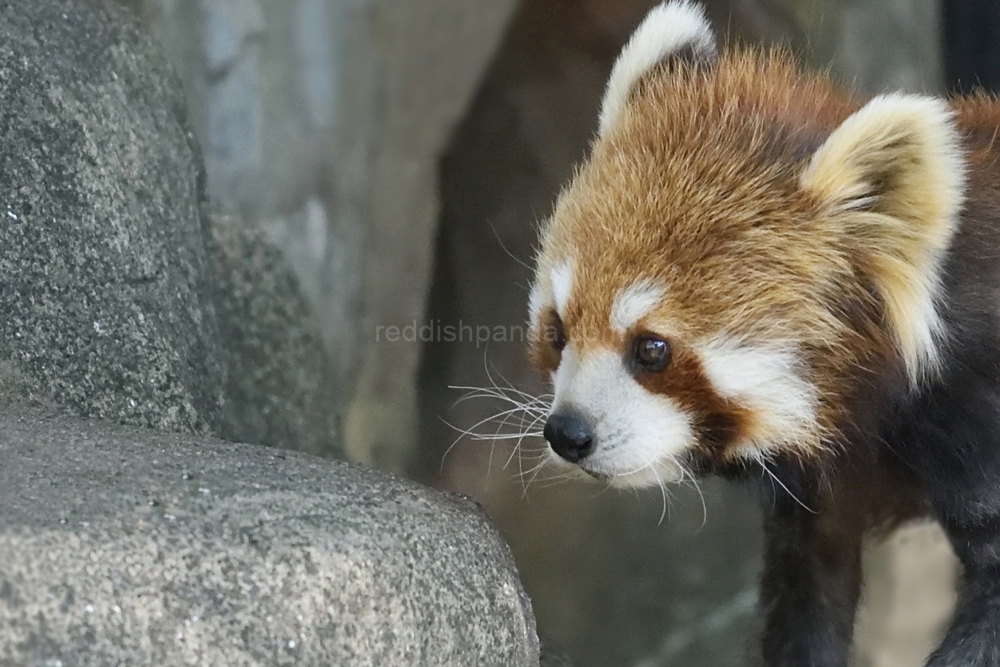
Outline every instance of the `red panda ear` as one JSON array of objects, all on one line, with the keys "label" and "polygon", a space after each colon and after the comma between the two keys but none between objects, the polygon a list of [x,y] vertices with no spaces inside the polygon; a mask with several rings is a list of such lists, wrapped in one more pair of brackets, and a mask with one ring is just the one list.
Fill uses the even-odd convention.
[{"label": "red panda ear", "polygon": [[666,2],[653,9],[634,33],[616,62],[607,86],[600,116],[599,134],[603,136],[622,112],[637,82],[659,64],[674,57],[695,62],[714,62],[716,55],[715,39],[701,6],[685,0],[676,0],[672,2]]},{"label": "red panda ear", "polygon": [[936,303],[940,296],[940,268],[959,220],[965,189],[965,164],[961,142],[947,103],[937,99],[912,95],[879,96],[844,122],[817,151],[801,178],[802,186],[821,200],[825,211],[861,259],[861,268],[874,283],[885,305],[887,318],[910,377],[915,384],[938,368],[938,344],[942,329]]}]

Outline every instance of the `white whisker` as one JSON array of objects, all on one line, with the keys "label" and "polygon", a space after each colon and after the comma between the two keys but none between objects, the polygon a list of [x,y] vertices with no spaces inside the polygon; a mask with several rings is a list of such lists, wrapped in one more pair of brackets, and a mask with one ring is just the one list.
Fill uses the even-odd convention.
[{"label": "white whisker", "polygon": [[686,477],[699,496],[703,512],[703,519],[699,530],[704,529],[707,523],[707,506],[704,495],[701,489],[698,481],[694,474],[674,458],[674,462],[680,470],[682,482]]},{"label": "white whisker", "polygon": [[818,511],[812,509],[796,496],[771,470],[767,466],[764,458],[760,455],[757,459],[763,469],[770,477],[773,482],[778,484],[794,501],[804,509],[814,515],[819,515]]},{"label": "white whisker", "polygon": [[[525,496],[529,486],[549,461],[545,455],[547,446],[526,450],[525,443],[544,436],[539,426],[548,416],[551,402],[553,398],[552,394],[533,395],[516,387],[484,359],[484,370],[490,386],[449,386],[453,390],[466,392],[453,404],[453,408],[468,401],[477,400],[495,401],[503,406],[499,411],[478,421],[468,428],[462,428],[445,421],[459,435],[447,450],[445,457],[462,440],[491,443],[490,459],[487,471],[487,478],[492,475],[493,454],[497,443],[512,442],[511,450],[502,468],[508,469],[516,456],[518,460],[518,473]],[[524,459],[526,454],[531,457],[526,468]],[[537,453],[539,461],[535,463],[534,458]]]},{"label": "white whisker", "polygon": [[663,507],[658,524],[661,527],[664,521],[668,513],[668,493],[666,487],[657,471],[655,466],[651,461],[650,469],[655,478],[660,489],[663,502]]}]

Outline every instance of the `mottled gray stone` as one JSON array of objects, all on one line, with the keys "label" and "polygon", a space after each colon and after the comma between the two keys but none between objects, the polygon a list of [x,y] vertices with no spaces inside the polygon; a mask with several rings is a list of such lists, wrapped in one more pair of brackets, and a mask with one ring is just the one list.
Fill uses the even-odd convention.
[{"label": "mottled gray stone", "polygon": [[227,370],[226,397],[219,434],[229,440],[284,448],[325,456],[340,455],[335,395],[330,366],[315,319],[284,254],[261,233],[237,218],[214,215],[212,255],[219,274],[218,310]]},{"label": "mottled gray stone", "polygon": [[0,661],[0,665],[261,665],[416,665],[537,666],[539,652],[533,617],[507,546],[476,505],[458,496],[446,495],[366,469],[332,461],[188,436],[95,425],[14,405],[0,410]]},{"label": "mottled gray stone", "polygon": [[196,143],[185,122],[185,101],[166,63],[127,13],[113,4],[93,0],[0,1],[0,335],[0,362],[7,362],[8,382],[16,374],[22,393],[46,397],[80,415],[170,430],[207,431],[217,420],[222,379],[217,350],[218,331],[212,308],[205,303],[206,258],[203,219],[203,172]]},{"label": "mottled gray stone", "polygon": [[137,11],[160,41],[185,84],[193,126],[204,148],[212,209],[236,216],[250,228],[263,229],[288,260],[313,311],[329,358],[330,379],[338,400],[334,410],[338,418],[346,411],[361,353],[363,276],[368,238],[371,158],[383,114],[378,108],[386,75],[378,70],[381,58],[373,43],[375,3],[337,0],[302,0],[270,2],[259,0],[122,0]]}]

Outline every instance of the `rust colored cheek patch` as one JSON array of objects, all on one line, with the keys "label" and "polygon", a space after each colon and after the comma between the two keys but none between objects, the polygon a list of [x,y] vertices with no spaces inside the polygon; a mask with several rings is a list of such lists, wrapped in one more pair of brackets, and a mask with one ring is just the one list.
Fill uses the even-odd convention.
[{"label": "rust colored cheek patch", "polygon": [[552,373],[556,371],[560,363],[561,357],[561,353],[554,348],[551,344],[543,340],[539,340],[532,343],[530,350],[530,361],[537,372],[547,378]]},{"label": "rust colored cheek patch", "polygon": [[649,392],[667,397],[674,401],[679,408],[693,417],[695,434],[702,454],[712,458],[725,459],[729,449],[739,443],[745,441],[752,428],[752,416],[746,408],[733,401],[722,397],[715,391],[704,372],[700,361],[692,351],[680,345],[674,345],[672,365],[662,371],[653,373],[638,369],[634,371],[634,378]]},{"label": "rust colored cheek patch", "polygon": [[564,325],[555,310],[549,309],[543,315],[536,329],[532,332],[530,354],[531,362],[538,372],[547,375],[555,371],[558,367],[561,360],[561,351],[566,343],[566,334]]}]

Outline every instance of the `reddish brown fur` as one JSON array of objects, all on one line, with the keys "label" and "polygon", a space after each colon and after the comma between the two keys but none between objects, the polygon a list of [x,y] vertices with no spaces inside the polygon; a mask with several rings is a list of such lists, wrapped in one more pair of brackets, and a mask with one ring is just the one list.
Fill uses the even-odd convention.
[{"label": "reddish brown fur", "polygon": [[695,430],[698,435],[698,446],[706,450],[705,455],[714,455],[731,443],[745,440],[754,428],[752,413],[741,405],[721,397],[716,393],[704,372],[699,358],[693,351],[679,343],[674,345],[672,362],[668,373],[636,372],[636,379],[647,391],[672,397],[678,406],[693,416]]},{"label": "reddish brown fur", "polygon": [[[965,568],[966,584],[952,628],[927,665],[998,665],[1000,612],[1000,486],[1000,159],[995,148],[1000,120],[1000,103],[985,95],[945,102],[924,97],[896,95],[864,100],[844,92],[823,76],[801,75],[786,52],[731,51],[710,64],[704,54],[672,55],[638,81],[624,107],[617,96],[590,158],[561,197],[543,239],[533,306],[535,327],[561,325],[573,352],[566,365],[536,330],[534,360],[543,371],[554,373],[554,414],[591,402],[581,416],[585,439],[545,427],[555,453],[591,472],[619,474],[633,487],[663,482],[656,471],[634,483],[611,462],[673,460],[687,452],[697,470],[745,478],[750,471],[764,479],[766,552],[761,597],[762,657],[773,666],[848,665],[860,582],[863,537],[929,510],[943,523]],[[637,336],[651,333],[668,340],[674,355],[667,366],[631,354]],[[649,56],[652,29],[680,42],[663,14],[656,15],[623,70]],[[585,422],[612,427],[626,435],[608,439]],[[605,352],[618,352],[630,377]],[[661,11],[692,11],[680,2]]]},{"label": "reddish brown fur", "polygon": [[[610,308],[618,290],[642,278],[654,278],[667,286],[666,300],[650,319],[662,323],[682,351],[686,341],[704,340],[722,334],[772,341],[793,341],[801,346],[821,397],[819,420],[824,429],[833,430],[857,366],[868,367],[892,354],[890,338],[877,323],[877,299],[862,277],[855,275],[854,248],[820,216],[818,200],[801,189],[799,178],[816,147],[862,103],[821,76],[802,77],[788,54],[779,50],[764,53],[750,50],[724,54],[713,68],[680,64],[662,67],[643,78],[623,119],[593,147],[593,155],[561,197],[545,236],[542,258],[575,258],[574,295],[564,316],[567,335],[584,350],[606,344],[605,340],[579,340],[575,333],[606,331]],[[661,387],[676,398],[709,390],[707,381],[696,369]],[[720,405],[722,399],[702,399],[704,405]]]}]

